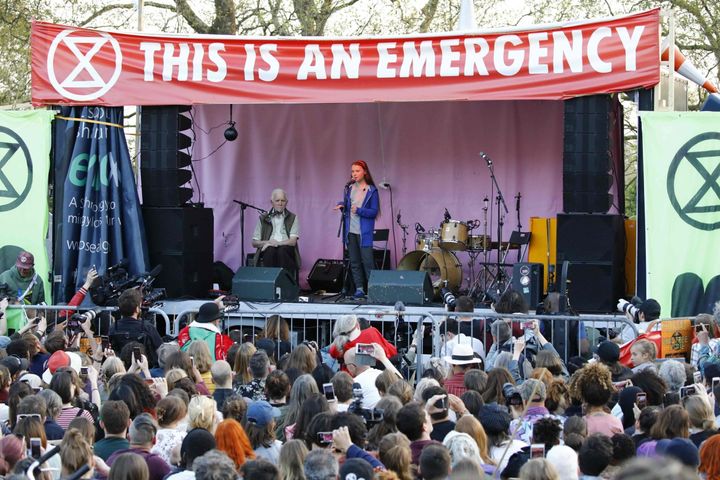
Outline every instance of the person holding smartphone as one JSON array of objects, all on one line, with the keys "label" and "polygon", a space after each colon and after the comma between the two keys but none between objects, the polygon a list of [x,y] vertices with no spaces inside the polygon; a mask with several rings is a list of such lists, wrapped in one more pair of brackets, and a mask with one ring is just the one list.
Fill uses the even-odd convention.
[{"label": "person holding smartphone", "polygon": [[690,364],[697,368],[705,360],[711,356],[717,355],[720,344],[720,339],[716,338],[716,333],[714,317],[709,314],[698,314],[694,321],[694,337],[691,348]]},{"label": "person holding smartphone", "polygon": [[[376,378],[382,373],[382,371],[360,363],[356,358],[357,356],[355,349],[346,350],[344,357],[345,365],[349,374],[353,377],[354,382],[361,386],[363,393],[363,399],[362,404],[363,408],[372,409],[380,399],[379,393],[375,383]],[[394,373],[399,379],[403,377],[389,360],[385,354],[385,352],[379,344],[373,343],[373,350],[372,357],[379,361],[384,365],[386,369]]]}]

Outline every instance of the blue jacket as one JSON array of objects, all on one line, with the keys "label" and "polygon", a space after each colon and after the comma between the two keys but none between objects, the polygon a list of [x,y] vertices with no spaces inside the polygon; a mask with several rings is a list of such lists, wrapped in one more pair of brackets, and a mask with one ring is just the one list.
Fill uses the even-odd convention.
[{"label": "blue jacket", "polygon": [[[373,247],[373,235],[375,219],[379,211],[379,193],[377,188],[372,185],[368,185],[368,191],[361,207],[356,210],[360,218],[360,241],[361,247]],[[344,227],[345,233],[344,242],[347,246],[350,223],[350,213],[351,201],[350,197],[351,187],[345,189],[344,199],[342,203],[345,212],[347,213],[344,218]]]}]

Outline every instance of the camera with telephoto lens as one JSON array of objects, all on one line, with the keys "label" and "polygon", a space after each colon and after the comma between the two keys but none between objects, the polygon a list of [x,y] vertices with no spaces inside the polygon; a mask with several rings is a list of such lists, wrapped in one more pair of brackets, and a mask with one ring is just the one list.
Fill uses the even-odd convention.
[{"label": "camera with telephoto lens", "polygon": [[513,384],[509,383],[505,383],[502,389],[503,395],[506,400],[506,406],[522,406],[523,402],[522,398],[518,390]]},{"label": "camera with telephoto lens", "polygon": [[445,286],[441,291],[443,302],[450,309],[454,310],[456,303],[456,298],[450,289]]},{"label": "camera with telephoto lens", "polygon": [[618,303],[618,309],[622,311],[625,314],[633,318],[634,323],[639,323],[639,314],[640,312],[639,307],[642,303],[642,300],[637,297],[633,297],[630,302],[621,299]]},{"label": "camera with telephoto lens", "polygon": [[349,406],[347,412],[360,416],[363,420],[369,430],[371,428],[382,421],[384,417],[384,410],[376,408],[369,409],[362,406],[363,396],[362,388],[357,383],[353,387],[353,401]]},{"label": "camera with telephoto lens", "polygon": [[93,321],[102,310],[100,309],[94,309],[88,311],[84,313],[75,313],[68,319],[66,328],[70,333],[75,334],[82,332],[82,324],[88,321]]},{"label": "camera with telephoto lens", "polygon": [[92,301],[99,306],[117,306],[118,299],[121,293],[126,290],[132,288],[139,288],[142,294],[143,299],[141,305],[142,308],[146,309],[166,298],[166,291],[162,288],[152,288],[152,284],[154,280],[161,271],[161,266],[157,266],[149,273],[131,277],[127,271],[128,263],[124,260],[119,263],[110,267],[106,270],[105,274],[99,277],[89,291]]}]

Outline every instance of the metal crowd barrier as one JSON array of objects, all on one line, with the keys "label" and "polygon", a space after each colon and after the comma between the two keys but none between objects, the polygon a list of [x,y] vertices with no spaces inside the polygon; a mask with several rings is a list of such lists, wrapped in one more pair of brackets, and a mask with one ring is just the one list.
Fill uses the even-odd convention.
[{"label": "metal crowd barrier", "polygon": [[[119,309],[116,307],[90,307],[78,306],[56,305],[31,305],[13,304],[8,306],[6,310],[24,310],[26,319],[31,319],[40,316],[44,316],[47,320],[48,326],[57,324],[64,321],[70,317],[70,312],[75,313],[84,313],[92,310],[96,310],[111,312],[115,312]],[[171,324],[169,316],[160,308],[154,307],[147,310],[147,314],[152,315],[149,320],[155,324],[159,332],[167,331]],[[96,331],[96,336],[105,335],[107,332]]]},{"label": "metal crowd barrier", "polygon": [[[255,343],[258,332],[264,329],[266,320],[271,316],[280,315],[288,324],[291,336],[290,342],[293,347],[305,340],[315,340],[321,348],[332,343],[332,330],[336,319],[341,315],[350,313],[367,320],[402,351],[404,346],[412,344],[412,333],[401,324],[409,324],[414,328],[420,322],[425,325],[426,331],[420,348],[415,363],[417,378],[421,376],[424,361],[431,357],[441,357],[445,355],[445,318],[461,318],[470,329],[467,335],[480,339],[486,354],[493,342],[488,326],[497,318],[502,318],[509,322],[512,330],[522,332],[522,324],[531,320],[539,320],[553,327],[545,334],[546,338],[556,349],[565,363],[572,356],[581,355],[587,357],[592,354],[592,349],[600,336],[608,337],[608,328],[619,333],[624,327],[629,329],[633,339],[638,335],[637,327],[623,315],[610,316],[594,315],[572,316],[565,315],[499,314],[489,310],[470,314],[451,312],[402,312],[402,323],[398,321],[398,312],[360,307],[346,313],[340,313],[336,310],[309,311],[300,307],[280,312],[272,308],[253,308],[226,314],[223,329],[237,341]],[[188,308],[178,313],[172,323],[171,335],[177,335],[181,327],[190,323],[198,312],[197,308]],[[568,328],[573,324],[577,325],[577,329]],[[402,330],[398,333],[398,322]],[[474,328],[481,328],[477,333]]]}]

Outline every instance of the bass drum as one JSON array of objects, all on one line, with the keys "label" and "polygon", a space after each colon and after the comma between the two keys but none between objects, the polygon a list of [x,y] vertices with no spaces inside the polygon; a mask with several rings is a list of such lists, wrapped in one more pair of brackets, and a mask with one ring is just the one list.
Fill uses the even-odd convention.
[{"label": "bass drum", "polygon": [[414,271],[427,272],[433,286],[436,300],[441,297],[441,290],[447,280],[447,287],[452,291],[457,291],[460,285],[462,278],[462,271],[460,262],[454,253],[436,248],[427,252],[419,250],[411,252],[404,256],[399,263],[397,267],[398,270],[410,270]]}]

